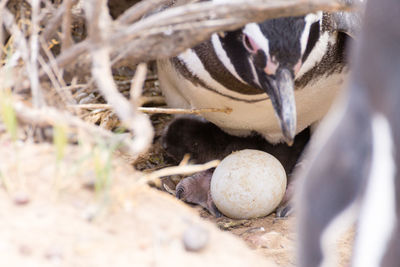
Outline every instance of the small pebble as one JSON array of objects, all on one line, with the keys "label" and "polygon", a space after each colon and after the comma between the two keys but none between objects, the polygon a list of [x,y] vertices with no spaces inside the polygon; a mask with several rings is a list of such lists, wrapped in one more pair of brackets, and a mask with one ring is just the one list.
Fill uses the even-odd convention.
[{"label": "small pebble", "polygon": [[20,254],[27,256],[31,255],[32,253],[32,249],[27,245],[21,245],[20,244],[19,249]]},{"label": "small pebble", "polygon": [[204,229],[203,227],[191,225],[183,234],[183,242],[184,246],[187,251],[197,252],[201,250],[208,244],[209,238],[209,234],[208,230]]},{"label": "small pebble", "polygon": [[94,206],[90,206],[86,208],[83,213],[83,217],[86,221],[90,222],[94,220],[94,219],[98,213],[98,208],[97,208]]},{"label": "small pebble", "polygon": [[83,188],[90,191],[94,191],[95,189],[95,181],[96,180],[93,179],[85,181],[82,185]]},{"label": "small pebble", "polygon": [[46,251],[44,256],[45,256],[46,259],[54,261],[58,261],[62,259],[63,257],[63,253],[61,249],[62,248],[56,247],[51,247]]},{"label": "small pebble", "polygon": [[227,230],[240,227],[247,227],[251,226],[251,221],[249,220],[238,220],[227,218],[221,218],[217,220],[217,226],[222,230]]},{"label": "small pebble", "polygon": [[265,228],[263,227],[252,227],[254,228],[250,228],[245,231],[241,234],[240,235],[255,233],[265,232]]},{"label": "small pebble", "polygon": [[253,248],[281,249],[289,246],[290,242],[282,233],[274,232],[276,231],[270,231],[272,232],[264,233],[253,233],[249,235],[244,238],[250,245]]},{"label": "small pebble", "polygon": [[20,192],[19,192],[15,194],[13,200],[14,200],[14,204],[19,205],[25,205],[29,203],[30,202],[30,198],[29,197],[26,193]]}]

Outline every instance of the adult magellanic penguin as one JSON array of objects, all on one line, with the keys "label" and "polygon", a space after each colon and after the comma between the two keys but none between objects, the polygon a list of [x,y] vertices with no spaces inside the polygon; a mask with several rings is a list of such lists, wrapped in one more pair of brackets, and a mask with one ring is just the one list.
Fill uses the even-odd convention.
[{"label": "adult magellanic penguin", "polygon": [[[203,117],[227,133],[237,136],[261,135],[264,139],[273,144],[285,142],[291,145],[296,135],[310,125],[320,120],[327,112],[346,78],[348,72],[345,49],[349,33],[353,33],[358,17],[339,13],[333,14],[319,12],[305,16],[272,19],[259,23],[250,23],[235,31],[213,34],[211,39],[171,59],[159,60],[157,64],[160,85],[169,106],[184,108],[229,108],[233,111],[229,114],[221,113],[204,113]],[[172,142],[167,138],[166,145],[168,151],[173,146],[180,146],[182,141]],[[186,152],[196,153],[194,145]],[[182,134],[182,130],[176,129],[178,133]],[[193,145],[198,141],[193,140]]]},{"label": "adult magellanic penguin", "polygon": [[328,241],[333,237],[337,238],[343,225],[351,225],[357,219],[356,241],[351,266],[360,267],[390,267],[399,265],[400,236],[400,118],[398,109],[400,101],[400,2],[396,0],[367,0],[363,29],[354,51],[353,69],[347,93],[342,102],[321,124],[311,144],[307,164],[299,175],[304,181],[299,191],[299,225],[298,230],[299,238],[298,253],[299,267],[334,266],[339,265],[329,261],[332,257]]},{"label": "adult magellanic penguin", "polygon": [[314,122],[319,120],[327,112],[347,73],[344,51],[347,36],[343,31],[349,32],[343,23],[337,23],[337,17],[327,13],[320,12],[300,17],[281,18],[269,20],[259,24],[251,23],[239,30],[220,34],[213,34],[210,40],[186,51],[174,58],[157,62],[160,85],[169,105],[173,107],[204,108],[214,107],[219,108],[232,108],[232,114],[216,113],[208,113],[203,116],[227,132],[236,135],[248,135],[253,131],[259,133],[272,143],[277,143],[282,141],[291,142],[296,134]]}]

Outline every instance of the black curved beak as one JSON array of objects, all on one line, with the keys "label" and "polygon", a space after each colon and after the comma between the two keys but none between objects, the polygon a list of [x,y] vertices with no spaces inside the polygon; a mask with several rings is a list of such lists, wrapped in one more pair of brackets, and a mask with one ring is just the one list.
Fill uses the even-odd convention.
[{"label": "black curved beak", "polygon": [[270,98],[275,111],[275,113],[278,118],[283,135],[284,135],[285,141],[288,145],[292,145],[296,132],[297,120],[295,100],[294,93],[294,75],[289,69],[285,68],[278,68],[276,72],[275,76],[264,76],[267,79],[260,83],[263,88]]}]

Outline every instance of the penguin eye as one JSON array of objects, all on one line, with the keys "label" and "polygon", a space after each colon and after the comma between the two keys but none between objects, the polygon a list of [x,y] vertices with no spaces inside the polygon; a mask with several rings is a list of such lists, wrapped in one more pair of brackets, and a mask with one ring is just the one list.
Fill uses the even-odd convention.
[{"label": "penguin eye", "polygon": [[255,43],[254,42],[248,35],[244,34],[243,35],[243,43],[246,49],[251,53],[255,53],[257,52],[257,48]]}]

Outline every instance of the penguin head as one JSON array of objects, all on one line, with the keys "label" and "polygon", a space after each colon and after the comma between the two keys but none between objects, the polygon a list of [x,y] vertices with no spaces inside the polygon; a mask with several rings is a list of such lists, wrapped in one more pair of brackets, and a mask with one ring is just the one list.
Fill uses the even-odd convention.
[{"label": "penguin head", "polygon": [[291,145],[296,133],[296,108],[294,94],[294,79],[306,59],[317,42],[320,34],[322,16],[322,12],[315,14],[310,14],[306,16],[280,18],[268,20],[261,23],[251,23],[239,30],[225,33],[219,36],[221,43],[229,58],[236,72],[244,81],[266,93],[269,97],[271,101],[278,119],[286,142]]}]

